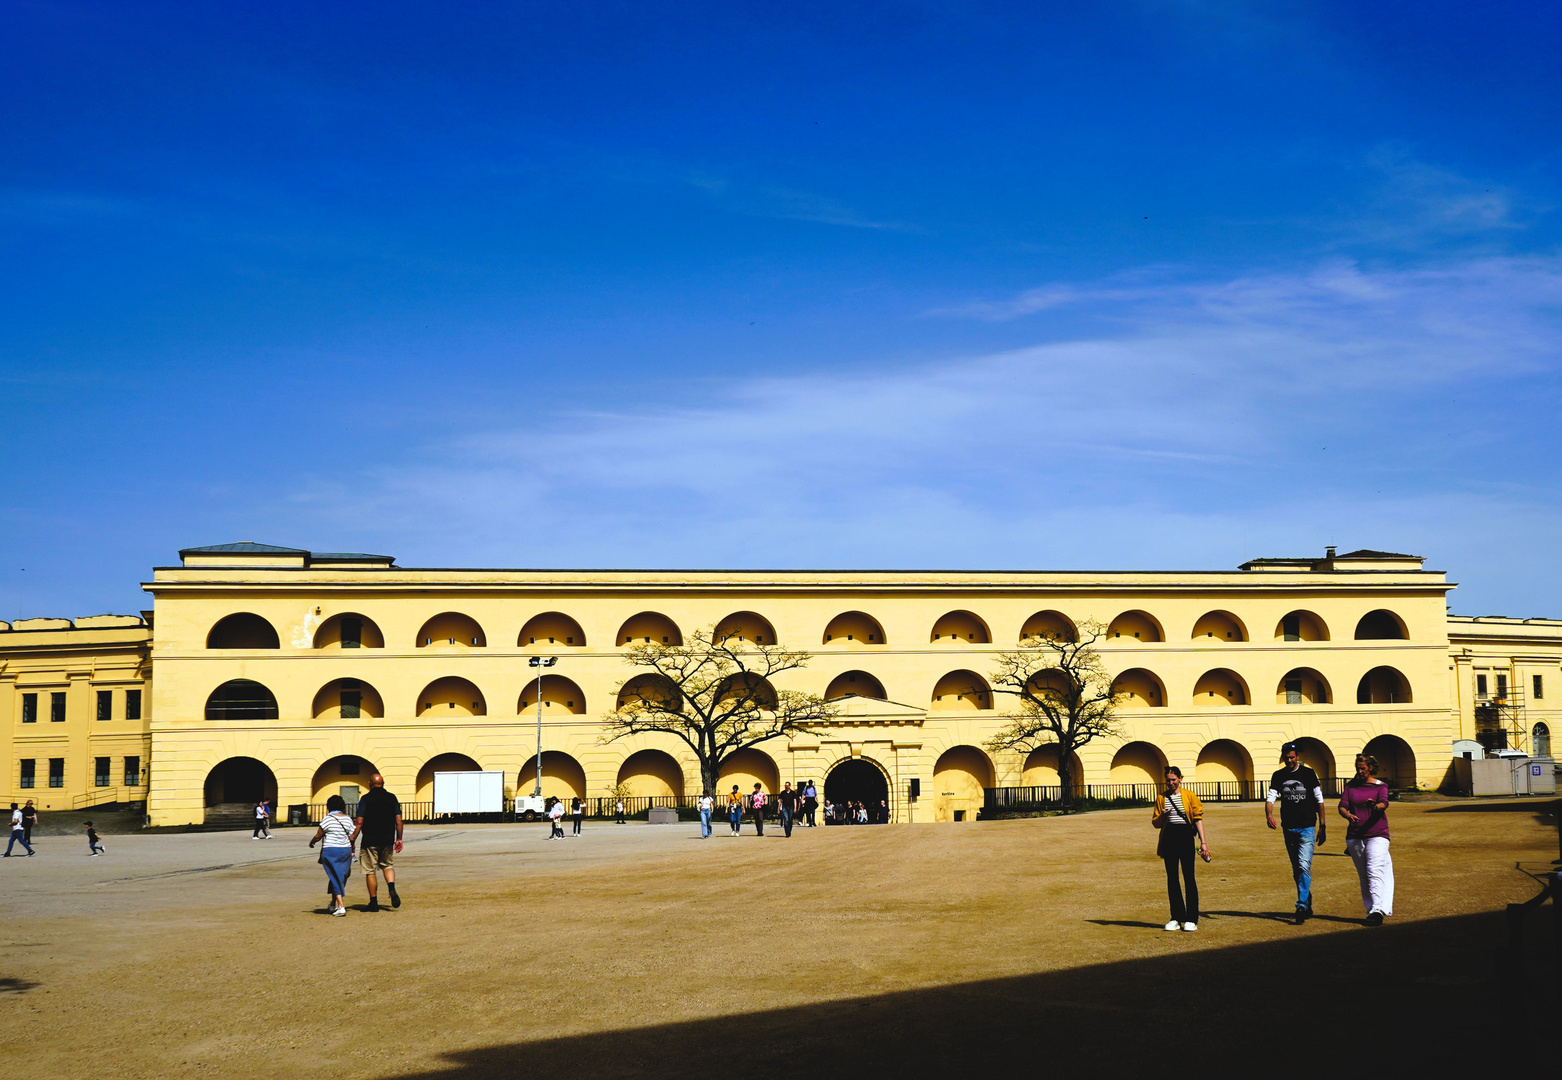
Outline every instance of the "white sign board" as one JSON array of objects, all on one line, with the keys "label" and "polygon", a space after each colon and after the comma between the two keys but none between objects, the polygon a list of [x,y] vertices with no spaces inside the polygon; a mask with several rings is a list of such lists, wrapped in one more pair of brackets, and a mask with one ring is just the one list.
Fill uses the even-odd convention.
[{"label": "white sign board", "polygon": [[499,771],[434,772],[433,814],[474,813],[500,813],[503,808],[504,773]]}]

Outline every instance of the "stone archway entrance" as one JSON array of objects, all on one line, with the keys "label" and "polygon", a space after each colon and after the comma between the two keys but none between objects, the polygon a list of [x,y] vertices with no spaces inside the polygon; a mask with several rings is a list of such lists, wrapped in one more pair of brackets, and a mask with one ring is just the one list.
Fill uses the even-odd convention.
[{"label": "stone archway entrance", "polygon": [[[876,764],[864,759],[846,759],[834,766],[826,776],[824,787],[824,801],[834,806],[849,804],[854,808],[858,802],[868,809],[869,823],[888,823],[893,810],[888,805],[889,786],[887,776]],[[839,824],[846,823],[840,816],[826,816],[825,824]]]}]

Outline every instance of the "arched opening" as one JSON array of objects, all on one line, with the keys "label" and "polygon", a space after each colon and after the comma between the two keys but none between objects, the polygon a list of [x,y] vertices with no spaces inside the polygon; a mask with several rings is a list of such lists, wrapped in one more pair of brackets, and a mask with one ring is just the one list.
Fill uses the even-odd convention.
[{"label": "arched opening", "polygon": [[1029,617],[1023,625],[1020,636],[1021,642],[1044,638],[1060,641],[1077,641],[1077,629],[1073,621],[1061,612],[1054,610],[1039,611]]},{"label": "arched opening", "polygon": [[932,628],[930,641],[960,644],[985,644],[991,642],[990,630],[985,622],[971,611],[965,610],[955,610],[947,613],[939,618]]},{"label": "arched opening", "polygon": [[544,716],[580,715],[586,712],[585,696],[577,684],[567,677],[555,674],[547,674],[527,684],[520,694],[517,707],[518,715],[531,716],[537,712],[539,681],[541,684],[542,706],[541,710]]},{"label": "arched opening", "polygon": [[342,795],[350,814],[362,794],[369,789],[369,777],[379,771],[372,763],[360,757],[351,754],[330,758],[316,770],[311,782],[311,796],[309,801],[313,804],[325,803],[331,795]]},{"label": "arched opening", "polygon": [[772,645],[777,644],[777,638],[771,623],[762,616],[750,611],[732,613],[720,621],[713,632],[713,640],[719,643],[724,642],[731,648],[739,648],[745,644]]},{"label": "arched opening", "polygon": [[882,684],[876,677],[864,671],[855,670],[843,673],[835,677],[827,687],[825,695],[826,700],[835,700],[855,696],[877,700],[886,700],[886,694]]},{"label": "arched opening", "polygon": [[886,639],[881,624],[872,616],[860,611],[848,611],[834,617],[825,629],[822,641],[826,644],[857,646],[886,644]]},{"label": "arched opening", "polygon": [[1330,640],[1327,627],[1323,620],[1313,612],[1298,609],[1283,616],[1275,628],[1275,641],[1325,641]]},{"label": "arched opening", "polygon": [[1194,688],[1193,705],[1204,707],[1244,705],[1249,703],[1247,687],[1241,677],[1229,669],[1214,669],[1201,676]]},{"label": "arched opening", "polygon": [[450,717],[486,715],[486,705],[484,697],[475,685],[464,678],[448,676],[432,682],[419,694],[416,713],[420,717]]},{"label": "arched opening", "polygon": [[[544,751],[542,755],[542,776],[541,793],[545,800],[557,798],[567,801],[575,798],[586,799],[586,778],[583,768],[578,761],[569,754],[558,751]],[[516,793],[530,795],[536,787],[537,760],[535,754],[523,762],[518,774]]]},{"label": "arched opening", "polygon": [[776,691],[767,680],[753,672],[738,672],[726,678],[715,697],[719,704],[728,709],[752,706],[761,709],[774,709],[778,702]]},{"label": "arched opening", "polygon": [[957,670],[947,674],[938,681],[933,691],[931,709],[940,711],[963,710],[992,710],[992,696],[989,685],[981,675],[969,670]]},{"label": "arched opening", "polygon": [[1327,779],[1335,777],[1335,760],[1332,750],[1320,740],[1310,737],[1303,737],[1293,740],[1302,763],[1313,769],[1320,779]]},{"label": "arched opening", "polygon": [[658,673],[645,673],[633,677],[624,683],[617,696],[617,709],[623,709],[632,704],[655,704],[659,706],[669,706],[682,713],[682,694],[671,679]]},{"label": "arched opening", "polygon": [[274,627],[264,618],[255,614],[245,612],[228,615],[214,625],[208,635],[206,648],[211,649],[276,649],[280,648],[278,635]]},{"label": "arched opening", "polygon": [[1332,692],[1326,679],[1315,668],[1294,668],[1283,676],[1276,688],[1276,704],[1287,705],[1316,705],[1332,703]]},{"label": "arched opening", "polygon": [[1227,642],[1246,642],[1248,638],[1245,626],[1235,615],[1227,611],[1216,610],[1206,613],[1197,620],[1192,631],[1192,638],[1196,641],[1206,641],[1210,639]]},{"label": "arched opening", "polygon": [[1166,694],[1164,685],[1154,673],[1142,668],[1135,668],[1125,671],[1114,679],[1112,688],[1114,693],[1121,695],[1120,708],[1147,708],[1166,707]]},{"label": "arched opening", "polygon": [[1357,704],[1408,703],[1412,701],[1410,684],[1402,673],[1390,666],[1379,666],[1368,671],[1359,682],[1357,690]]},{"label": "arched opening", "polygon": [[[1029,753],[1024,762],[1021,781],[1023,786],[1038,786],[1061,787],[1058,747],[1054,745],[1037,748]],[[1077,753],[1071,752],[1069,762],[1071,767],[1072,785],[1075,795],[1083,794],[1084,789],[1084,771]]]},{"label": "arched opening", "polygon": [[993,786],[994,771],[990,758],[981,750],[973,746],[963,745],[950,748],[940,755],[935,765],[933,782],[935,801],[935,821],[972,821],[985,799],[984,788]]},{"label": "arched opening", "polygon": [[[1242,745],[1230,739],[1217,739],[1205,745],[1198,755],[1193,780],[1203,783],[1246,783],[1253,780],[1253,763],[1250,755]],[[1236,797],[1238,793],[1234,791],[1230,797]]]},{"label": "arched opening", "polygon": [[469,616],[454,612],[445,612],[428,619],[418,633],[415,645],[421,648],[461,648],[486,647],[486,637],[480,625]]},{"label": "arched opening", "polygon": [[1533,726],[1531,734],[1531,756],[1537,758],[1546,758],[1551,756],[1551,747],[1549,727],[1546,723],[1540,722]]},{"label": "arched opening", "polygon": [[[836,763],[826,776],[824,787],[824,800],[835,806],[844,804],[853,806],[859,803],[867,809],[870,823],[887,823],[893,811],[889,804],[889,784],[887,775],[874,763],[866,759],[848,759]],[[837,823],[827,818],[826,824]]]},{"label": "arched opening", "polygon": [[418,772],[415,784],[415,802],[433,802],[434,773],[439,772],[456,772],[481,771],[481,766],[473,759],[460,753],[443,753],[429,760]]},{"label": "arched opening", "polygon": [[761,784],[766,793],[773,797],[780,789],[779,768],[771,757],[758,749],[746,748],[733,753],[723,760],[719,772],[719,792],[729,792],[734,784],[738,785],[740,792],[746,795],[752,792],[755,783]]},{"label": "arched opening", "polygon": [[1146,642],[1162,642],[1164,637],[1160,623],[1144,611],[1135,610],[1121,613],[1109,625],[1106,637],[1106,641],[1119,642],[1125,639]]},{"label": "arched opening", "polygon": [[312,716],[316,719],[344,719],[381,718],[385,715],[382,697],[372,685],[357,678],[340,678],[327,683],[316,693],[312,706]]},{"label": "arched opening", "polygon": [[618,632],[616,642],[618,646],[644,644],[683,645],[683,639],[679,627],[668,617],[660,613],[646,611],[632,616],[623,623]]},{"label": "arched opening", "polygon": [[253,806],[262,799],[269,799],[274,812],[277,808],[277,783],[273,772],[265,763],[250,757],[234,757],[222,761],[208,773],[204,786],[205,819],[208,823],[227,820],[250,827],[253,822]]},{"label": "arched opening", "polygon": [[279,715],[277,703],[271,691],[260,683],[245,679],[237,679],[222,684],[212,691],[206,703],[205,716],[207,720],[232,721],[277,720]]},{"label": "arched opening", "polygon": [[1417,772],[1415,756],[1409,744],[1397,736],[1385,734],[1377,736],[1368,743],[1363,752],[1377,759],[1378,765],[1375,775],[1391,788],[1417,788]]},{"label": "arched opening", "polygon": [[539,614],[528,620],[518,635],[518,645],[523,648],[582,647],[586,645],[586,637],[579,623],[571,617],[560,612],[553,611]]},{"label": "arched opening", "polygon": [[385,644],[383,634],[373,620],[357,613],[342,613],[330,617],[316,629],[313,646],[317,649],[338,649],[383,648]]},{"label": "arched opening", "polygon": [[1166,759],[1158,747],[1148,742],[1136,741],[1125,745],[1117,751],[1113,758],[1108,782],[1115,785],[1125,784],[1148,785],[1158,789],[1163,782]]},{"label": "arched opening", "polygon": [[1396,614],[1385,609],[1378,609],[1365,614],[1358,623],[1354,637],[1358,640],[1408,639],[1408,634],[1404,623]]},{"label": "arched opening", "polygon": [[621,765],[617,778],[617,784],[633,797],[681,797],[684,793],[685,780],[682,768],[672,756],[660,750],[647,749],[635,752]]}]

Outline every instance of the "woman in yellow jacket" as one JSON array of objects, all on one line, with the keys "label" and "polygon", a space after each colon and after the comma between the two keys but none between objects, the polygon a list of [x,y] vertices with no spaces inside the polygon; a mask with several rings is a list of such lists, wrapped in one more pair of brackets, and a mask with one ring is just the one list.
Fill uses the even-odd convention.
[{"label": "woman in yellow jacket", "polygon": [[[1157,852],[1162,858],[1165,866],[1171,919],[1163,928],[1167,931],[1196,931],[1199,914],[1199,899],[1195,873],[1195,838],[1199,855],[1207,862],[1210,857],[1203,818],[1202,804],[1194,792],[1181,790],[1182,772],[1176,765],[1165,769],[1166,790],[1157,797],[1151,823],[1160,833]],[[1186,888],[1186,897],[1179,885],[1179,868]]]}]

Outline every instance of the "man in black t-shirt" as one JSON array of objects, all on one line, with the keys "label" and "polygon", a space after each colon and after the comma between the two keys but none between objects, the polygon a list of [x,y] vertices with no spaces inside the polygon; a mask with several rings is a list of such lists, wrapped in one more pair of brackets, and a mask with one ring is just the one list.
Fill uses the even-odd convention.
[{"label": "man in black t-shirt", "polygon": [[790,837],[794,823],[798,800],[798,794],[792,787],[791,783],[787,782],[784,786],[783,790],[777,797],[780,809],[780,814],[785,836]]},{"label": "man in black t-shirt", "polygon": [[1265,804],[1267,828],[1277,829],[1274,811],[1276,802],[1280,804],[1280,823],[1297,890],[1295,922],[1299,925],[1312,915],[1311,862],[1315,845],[1325,841],[1325,826],[1321,811],[1323,796],[1320,780],[1311,768],[1301,764],[1296,744],[1287,742],[1282,749],[1284,766],[1272,775]]},{"label": "man in black t-shirt", "polygon": [[360,865],[365,873],[369,896],[368,911],[379,911],[377,896],[377,871],[383,874],[393,908],[399,908],[401,902],[395,883],[394,858],[403,848],[403,821],[399,800],[385,789],[383,776],[376,773],[370,777],[370,790],[361,796],[356,808],[356,823],[359,829]]}]

